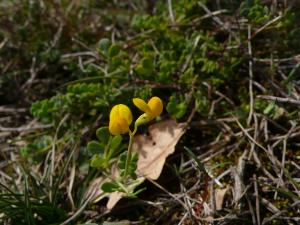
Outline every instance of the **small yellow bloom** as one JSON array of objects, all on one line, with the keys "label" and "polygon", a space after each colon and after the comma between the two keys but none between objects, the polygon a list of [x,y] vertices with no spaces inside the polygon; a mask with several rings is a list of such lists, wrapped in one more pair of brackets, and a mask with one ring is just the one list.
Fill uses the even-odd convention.
[{"label": "small yellow bloom", "polygon": [[143,124],[148,122],[161,114],[163,110],[163,105],[162,100],[158,97],[152,97],[147,103],[143,100],[138,98],[134,98],[133,101],[134,105],[138,107],[141,111],[146,112],[138,118],[136,122],[137,125]]},{"label": "small yellow bloom", "polygon": [[124,134],[130,131],[129,127],[132,121],[132,114],[130,110],[126,105],[122,104],[118,104],[113,107],[110,113],[109,130],[111,134],[115,135]]}]

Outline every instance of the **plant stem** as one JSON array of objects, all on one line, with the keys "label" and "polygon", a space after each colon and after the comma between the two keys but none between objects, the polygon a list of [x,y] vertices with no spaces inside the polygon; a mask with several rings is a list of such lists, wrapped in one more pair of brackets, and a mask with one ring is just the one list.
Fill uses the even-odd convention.
[{"label": "plant stem", "polygon": [[107,145],[105,147],[104,152],[105,160],[105,164],[108,168],[108,162],[110,158],[109,157],[110,153],[109,155],[109,149],[112,138],[111,134],[109,137],[109,139]]},{"label": "plant stem", "polygon": [[135,134],[137,130],[137,126],[135,126],[134,129],[134,131],[129,133],[130,138],[128,147],[126,160],[125,167],[124,178],[126,178],[128,174],[129,166],[129,165],[131,161],[132,150],[133,140]]},{"label": "plant stem", "polygon": [[126,178],[128,174],[129,165],[131,160],[131,155],[133,140],[133,136],[134,135],[130,134],[130,138],[128,147],[126,160],[125,169],[124,178]]}]

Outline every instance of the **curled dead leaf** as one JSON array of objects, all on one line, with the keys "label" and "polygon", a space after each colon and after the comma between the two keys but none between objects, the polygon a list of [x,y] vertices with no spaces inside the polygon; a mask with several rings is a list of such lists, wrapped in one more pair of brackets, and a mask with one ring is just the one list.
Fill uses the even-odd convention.
[{"label": "curled dead leaf", "polygon": [[167,120],[153,125],[149,127],[149,135],[139,135],[135,137],[133,145],[133,150],[139,154],[139,158],[137,168],[137,175],[149,178],[149,179],[156,180],[160,175],[167,157],[174,152],[177,143],[185,131],[185,124],[182,123],[180,124],[173,120]]}]

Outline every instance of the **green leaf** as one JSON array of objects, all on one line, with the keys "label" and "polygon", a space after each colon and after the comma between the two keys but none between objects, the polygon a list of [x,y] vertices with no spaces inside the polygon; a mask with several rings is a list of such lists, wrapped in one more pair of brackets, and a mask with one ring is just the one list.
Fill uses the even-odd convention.
[{"label": "green leaf", "polygon": [[153,70],[154,68],[153,59],[149,57],[146,57],[142,59],[141,62],[142,66],[146,69]]},{"label": "green leaf", "polygon": [[101,187],[101,188],[104,192],[109,193],[114,192],[120,190],[119,185],[117,183],[113,182],[108,182],[104,183]]},{"label": "green leaf", "polygon": [[100,54],[105,55],[103,56],[108,56],[109,48],[111,43],[109,39],[105,38],[104,38],[100,40],[99,43],[99,50]]},{"label": "green leaf", "polygon": [[113,57],[112,56],[110,60],[109,71],[112,72],[118,70],[124,69],[124,67],[126,63],[126,59],[124,59],[124,57],[120,54],[118,55],[117,55]]},{"label": "green leaf", "polygon": [[127,155],[127,151],[123,152],[120,156],[118,163],[118,168],[121,170],[125,170],[125,167]]},{"label": "green leaf", "polygon": [[135,67],[135,72],[139,75],[141,76],[148,75],[148,71],[144,69],[142,65],[137,65],[136,69]]},{"label": "green leaf", "polygon": [[93,156],[91,160],[90,165],[90,166],[94,168],[106,168],[107,166],[107,164],[105,158],[103,158],[100,156],[96,154],[94,155]]},{"label": "green leaf", "polygon": [[87,147],[90,152],[94,154],[102,154],[104,153],[105,145],[102,143],[97,142],[99,141],[92,141],[88,143]]},{"label": "green leaf", "polygon": [[[135,172],[137,168],[138,154],[133,154],[131,157],[128,168],[128,175],[135,179],[136,177],[136,176]],[[124,176],[126,163],[127,155],[127,151],[123,153],[120,156],[118,164],[118,167],[120,171],[120,175],[123,176]]]},{"label": "green leaf", "polygon": [[99,141],[101,141],[103,143],[107,144],[109,140],[110,135],[108,127],[101,127],[97,129],[96,134],[97,137]]},{"label": "green leaf", "polygon": [[187,152],[190,157],[195,161],[199,170],[200,171],[205,173],[206,175],[207,173],[207,172],[204,165],[197,157],[189,148],[184,146],[184,148]]},{"label": "green leaf", "polygon": [[166,108],[167,112],[177,119],[179,119],[184,116],[187,110],[187,103],[185,102],[180,102],[179,104],[175,96],[171,96],[171,97],[168,103]]},{"label": "green leaf", "polygon": [[197,112],[201,113],[202,114],[207,115],[209,112],[209,102],[207,98],[204,94],[201,93],[201,91],[198,91],[194,93],[195,101],[195,105]]},{"label": "green leaf", "polygon": [[135,69],[136,73],[141,76],[145,76],[150,75],[153,73],[154,69],[153,59],[149,57],[146,57],[142,59],[140,63]]},{"label": "green leaf", "polygon": [[135,172],[137,168],[138,156],[138,154],[133,154],[129,165],[128,173],[132,178],[136,179],[137,177],[136,173]]},{"label": "green leaf", "polygon": [[275,110],[276,106],[277,105],[273,102],[272,102],[269,104],[268,105],[264,110],[263,113],[267,115],[269,115]]},{"label": "green leaf", "polygon": [[121,143],[123,138],[122,137],[121,135],[117,135],[113,137],[110,144],[110,149],[113,151],[117,150],[119,147]]},{"label": "green leaf", "polygon": [[118,45],[114,44],[110,46],[109,51],[109,57],[111,58],[119,54],[121,49],[122,48]]}]

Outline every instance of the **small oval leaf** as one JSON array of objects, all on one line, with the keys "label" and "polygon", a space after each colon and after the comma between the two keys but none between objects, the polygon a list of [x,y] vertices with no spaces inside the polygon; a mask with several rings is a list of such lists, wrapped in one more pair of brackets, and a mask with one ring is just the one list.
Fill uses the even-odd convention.
[{"label": "small oval leaf", "polygon": [[101,189],[105,192],[109,193],[114,192],[119,190],[119,188],[118,184],[117,184],[113,182],[108,182],[104,183],[101,187]]},{"label": "small oval leaf", "polygon": [[106,163],[105,159],[100,157],[100,156],[95,154],[92,158],[91,161],[90,166],[94,168],[106,168]]},{"label": "small oval leaf", "polygon": [[122,137],[121,135],[117,135],[113,137],[110,144],[110,148],[114,151],[118,149],[121,143],[123,138]]},{"label": "small oval leaf", "polygon": [[104,153],[105,145],[96,141],[92,141],[88,143],[87,147],[89,151],[93,154],[102,154]]},{"label": "small oval leaf", "polygon": [[102,127],[98,128],[96,132],[96,137],[97,135],[98,140],[106,144],[108,143],[110,135],[108,127]]}]

